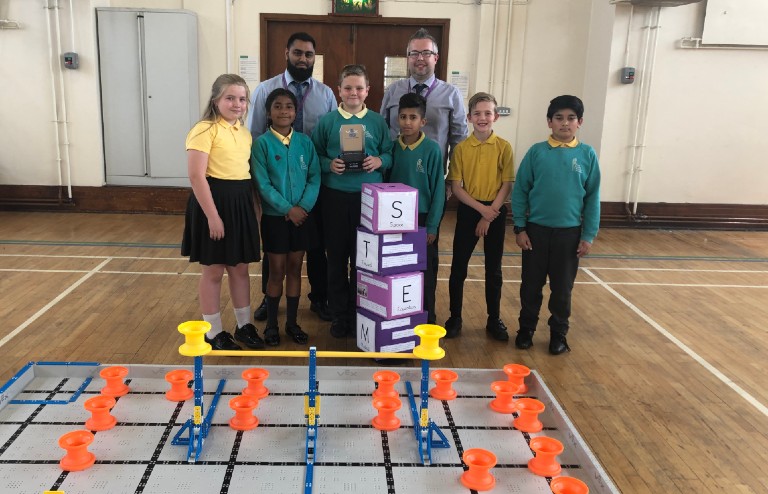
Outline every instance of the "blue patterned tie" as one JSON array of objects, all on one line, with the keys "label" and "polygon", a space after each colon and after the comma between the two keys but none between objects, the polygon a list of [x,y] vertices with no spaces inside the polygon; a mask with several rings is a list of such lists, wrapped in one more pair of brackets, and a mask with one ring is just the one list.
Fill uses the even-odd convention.
[{"label": "blue patterned tie", "polygon": [[293,81],[292,83],[295,87],[298,106],[296,110],[296,116],[293,127],[297,132],[303,132],[303,95],[305,87],[306,82],[301,82]]},{"label": "blue patterned tie", "polygon": [[427,87],[427,85],[425,84],[416,84],[414,87],[414,92],[417,94],[421,95],[421,94]]}]

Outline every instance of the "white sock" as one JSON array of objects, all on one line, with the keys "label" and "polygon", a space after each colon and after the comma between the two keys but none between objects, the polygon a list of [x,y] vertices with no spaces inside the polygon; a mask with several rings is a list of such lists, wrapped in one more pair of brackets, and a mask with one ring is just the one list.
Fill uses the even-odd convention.
[{"label": "white sock", "polygon": [[251,319],[251,310],[250,305],[239,308],[235,308],[234,311],[237,323],[238,328],[242,327],[250,323]]},{"label": "white sock", "polygon": [[213,339],[216,336],[223,331],[220,312],[209,315],[203,314],[203,320],[211,324],[211,329],[205,334],[209,339]]}]

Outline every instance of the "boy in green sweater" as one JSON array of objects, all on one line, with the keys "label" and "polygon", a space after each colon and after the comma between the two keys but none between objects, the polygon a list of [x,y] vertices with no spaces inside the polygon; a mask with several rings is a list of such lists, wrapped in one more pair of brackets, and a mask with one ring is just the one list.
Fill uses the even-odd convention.
[{"label": "boy in green sweater", "polygon": [[520,291],[521,305],[519,328],[515,342],[517,348],[526,349],[531,347],[543,298],[542,290],[548,276],[551,290],[549,305],[551,316],[548,321],[550,332],[549,352],[555,356],[570,350],[566,338],[571,310],[571,296],[580,258],[588,254],[599,228],[600,206],[599,194],[600,172],[597,156],[592,147],[578,141],[575,134],[583,121],[584,105],[578,97],[563,94],[551,100],[547,113],[547,121],[552,134],[548,140],[533,145],[522,160],[511,197],[516,243],[522,250],[522,281]]},{"label": "boy in green sweater", "polygon": [[398,118],[400,133],[394,144],[392,169],[388,182],[402,183],[418,189],[419,193],[419,212],[418,216],[419,226],[427,228],[427,265],[424,284],[424,306],[428,313],[428,324],[436,324],[435,299],[438,265],[439,267],[438,248],[439,227],[445,205],[445,181],[443,173],[442,153],[438,144],[427,137],[421,130],[426,124],[426,99],[415,93],[407,93],[399,99]]},{"label": "boy in green sweater", "polygon": [[[369,86],[367,71],[363,65],[347,65],[342,69],[338,90],[342,102],[338,109],[325,115],[315,127],[312,137],[321,165],[321,187],[320,196],[325,244],[328,260],[328,303],[333,319],[330,330],[332,336],[338,338],[355,335],[356,306],[355,302],[356,270],[356,238],[361,212],[361,192],[363,183],[383,183],[383,173],[392,166],[392,143],[386,123],[381,115],[366,108],[364,102],[368,94]],[[360,171],[348,170],[340,156],[342,152],[340,134],[342,125],[362,124],[364,131],[364,150],[366,155]]]}]

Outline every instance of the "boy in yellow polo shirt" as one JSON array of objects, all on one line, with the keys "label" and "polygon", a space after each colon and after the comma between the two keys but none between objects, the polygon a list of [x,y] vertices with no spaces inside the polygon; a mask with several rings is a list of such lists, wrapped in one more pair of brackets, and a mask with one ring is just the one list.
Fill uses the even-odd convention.
[{"label": "boy in yellow polo shirt", "polygon": [[480,92],[470,98],[469,103],[468,121],[473,125],[473,133],[455,148],[446,181],[450,181],[453,194],[460,200],[457,212],[449,287],[451,317],[445,322],[446,338],[453,338],[459,335],[462,328],[462,318],[463,288],[469,261],[479,238],[484,237],[485,271],[485,292],[488,317],[486,327],[489,336],[500,341],[509,341],[507,329],[500,317],[500,303],[502,283],[501,263],[505,233],[505,219],[507,212],[504,202],[509,195],[514,177],[512,145],[492,132],[493,123],[499,118],[496,100],[491,94]]}]

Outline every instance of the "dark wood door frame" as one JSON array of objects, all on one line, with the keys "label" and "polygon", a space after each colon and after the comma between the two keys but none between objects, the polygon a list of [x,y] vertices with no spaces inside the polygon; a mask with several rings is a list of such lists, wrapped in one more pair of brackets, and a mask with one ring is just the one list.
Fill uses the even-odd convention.
[{"label": "dark wood door frame", "polygon": [[[424,18],[377,17],[355,16],[286,14],[261,13],[260,18],[260,59],[265,62],[269,54],[267,25],[271,22],[298,22],[336,24],[369,24],[374,25],[413,26],[415,31],[422,26],[437,25],[442,25],[442,34],[438,42],[439,49],[443,63],[439,63],[436,68],[436,74],[439,79],[446,80],[447,74],[447,58],[442,57],[448,54],[449,44],[449,35],[450,19]],[[268,74],[267,63],[260,63],[260,76],[263,81],[275,74]],[[284,46],[280,46],[280,51],[284,51]],[[275,46],[270,48],[274,50]]]}]

